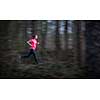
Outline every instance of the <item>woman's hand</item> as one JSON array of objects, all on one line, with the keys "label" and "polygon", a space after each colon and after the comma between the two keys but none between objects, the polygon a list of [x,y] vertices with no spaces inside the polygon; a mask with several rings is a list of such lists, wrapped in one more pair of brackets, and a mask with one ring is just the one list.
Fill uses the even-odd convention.
[{"label": "woman's hand", "polygon": [[38,41],[37,44],[40,44]]}]

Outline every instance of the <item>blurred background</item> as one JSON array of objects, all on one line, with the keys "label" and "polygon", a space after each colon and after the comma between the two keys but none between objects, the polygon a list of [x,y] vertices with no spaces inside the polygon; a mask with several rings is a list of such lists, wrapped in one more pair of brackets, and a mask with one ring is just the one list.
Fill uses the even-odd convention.
[{"label": "blurred background", "polygon": [[[100,67],[99,69],[100,63],[100,53],[99,55],[100,49],[100,39],[99,41],[100,35],[100,21],[98,20],[0,20],[0,54],[1,74],[1,78],[100,78]],[[29,48],[28,44],[26,43],[30,38],[32,34],[37,34],[39,37],[38,41],[39,39],[40,44],[38,45],[37,52],[38,59],[42,62],[42,64],[36,65],[32,62],[34,62],[33,56],[27,59],[21,59],[20,56],[25,54],[28,52]]]}]

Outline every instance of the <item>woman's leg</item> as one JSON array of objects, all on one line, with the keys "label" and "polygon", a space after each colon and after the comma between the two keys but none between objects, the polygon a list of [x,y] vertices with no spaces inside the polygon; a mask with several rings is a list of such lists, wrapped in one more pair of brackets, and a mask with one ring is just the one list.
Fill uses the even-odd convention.
[{"label": "woman's leg", "polygon": [[33,55],[36,63],[38,64],[38,61],[35,50],[33,50]]},{"label": "woman's leg", "polygon": [[32,50],[33,49],[30,49],[27,55],[22,56],[23,58],[27,58],[28,57],[33,53]]}]

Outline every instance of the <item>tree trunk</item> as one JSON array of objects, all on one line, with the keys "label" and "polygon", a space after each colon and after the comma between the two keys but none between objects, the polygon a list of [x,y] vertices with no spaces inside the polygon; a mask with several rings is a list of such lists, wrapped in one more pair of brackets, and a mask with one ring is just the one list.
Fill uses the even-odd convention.
[{"label": "tree trunk", "polygon": [[68,20],[64,21],[64,31],[65,43],[65,49],[67,52],[68,48],[68,34],[67,30],[68,26],[68,21],[66,21]]},{"label": "tree trunk", "polygon": [[86,21],[86,32],[85,36],[86,40],[86,62],[88,69],[88,73],[89,75],[87,76],[94,78],[98,78],[99,77],[100,79],[100,22],[98,21]]},{"label": "tree trunk", "polygon": [[56,24],[55,37],[55,42],[56,50],[58,53],[61,49],[60,40],[60,30],[59,32],[60,25],[60,21],[58,20],[57,19]]},{"label": "tree trunk", "polygon": [[[4,64],[5,66],[7,61],[5,60],[7,60],[6,57],[6,56],[9,51],[9,43],[8,39],[9,39],[8,29],[10,21],[5,20],[7,21],[2,20],[1,22],[0,20],[0,63],[1,67],[0,65],[1,69]],[[8,59],[9,59],[9,58],[8,57]]]},{"label": "tree trunk", "polygon": [[46,39],[47,29],[47,24],[48,26],[47,21],[42,21],[41,25],[42,24],[41,28],[42,27],[41,33],[42,39],[42,44],[41,44],[44,51],[46,43]]},{"label": "tree trunk", "polygon": [[75,55],[73,56],[76,56],[76,64],[79,66],[81,66],[82,63],[81,58],[82,58],[81,53],[81,37],[80,39],[81,33],[81,21],[77,20],[78,21],[74,21],[74,35],[75,33],[74,37],[75,35],[74,42],[75,46],[74,44],[75,53],[74,51]]}]

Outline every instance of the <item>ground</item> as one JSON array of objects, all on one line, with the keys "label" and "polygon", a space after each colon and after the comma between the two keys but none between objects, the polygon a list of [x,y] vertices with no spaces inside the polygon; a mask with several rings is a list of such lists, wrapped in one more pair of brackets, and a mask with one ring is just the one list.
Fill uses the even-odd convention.
[{"label": "ground", "polygon": [[15,78],[20,79],[20,78],[22,79],[24,78],[31,79],[29,78],[34,79],[64,79],[69,78],[67,79],[78,78],[86,78],[85,76],[86,74],[84,68],[85,67],[80,66],[80,67],[70,64],[69,65],[65,62],[61,62],[57,63],[47,63],[35,65],[36,64],[20,64],[20,66],[18,65],[8,66],[10,65],[4,65],[2,66],[1,75],[0,77],[3,78]]},{"label": "ground", "polygon": [[1,73],[0,78],[10,78],[10,79],[14,78],[19,79],[24,79],[22,78],[27,79],[69,79],[82,78],[86,78],[86,68],[83,66],[78,66],[74,63],[73,62],[68,56],[68,58],[65,62],[65,60],[59,60],[59,61],[55,59],[54,61],[53,59],[53,55],[55,54],[50,54],[50,56],[47,56],[47,59],[43,59],[45,60],[41,62],[43,63],[35,64],[36,63],[32,62],[33,58],[25,59],[24,60],[20,59],[20,55],[16,52],[14,51],[10,51],[7,56],[6,54],[5,57],[4,56],[3,61],[1,65]]}]

